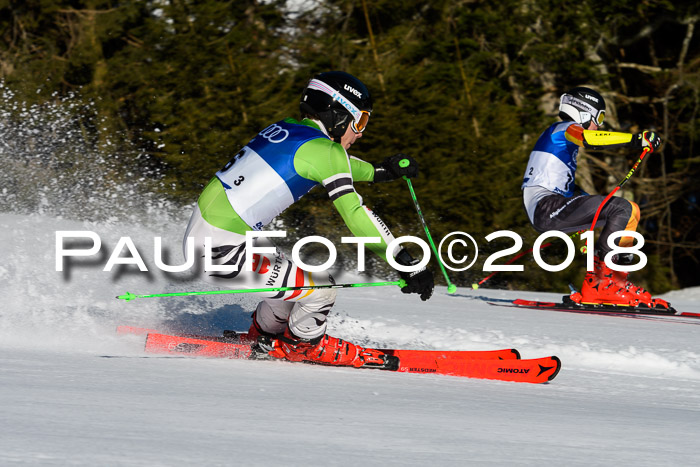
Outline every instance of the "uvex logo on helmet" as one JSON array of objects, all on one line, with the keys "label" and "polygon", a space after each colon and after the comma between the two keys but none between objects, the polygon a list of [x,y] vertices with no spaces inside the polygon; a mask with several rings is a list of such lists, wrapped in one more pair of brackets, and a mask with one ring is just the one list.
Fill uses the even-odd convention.
[{"label": "uvex logo on helmet", "polygon": [[585,94],[585,98],[586,98],[593,101],[597,103],[599,103],[599,100],[595,97],[591,95],[587,94]]},{"label": "uvex logo on helmet", "polygon": [[348,84],[344,84],[344,89],[350,92],[360,98],[362,98],[362,93],[355,89],[349,85]]}]

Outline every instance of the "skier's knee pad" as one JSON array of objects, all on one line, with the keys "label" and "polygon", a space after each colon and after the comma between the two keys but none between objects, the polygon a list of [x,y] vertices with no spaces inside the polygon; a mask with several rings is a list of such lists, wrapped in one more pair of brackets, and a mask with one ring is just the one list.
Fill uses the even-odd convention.
[{"label": "skier's knee pad", "polygon": [[626,230],[635,230],[639,222],[641,216],[640,213],[640,209],[638,205],[631,201],[627,201],[631,206],[632,211],[629,218]]},{"label": "skier's knee pad", "polygon": [[[631,211],[625,230],[630,231],[635,231],[640,219],[640,210],[638,205],[634,202],[628,201],[631,207]],[[628,247],[634,245],[634,237],[620,237],[619,245],[623,247]]]}]

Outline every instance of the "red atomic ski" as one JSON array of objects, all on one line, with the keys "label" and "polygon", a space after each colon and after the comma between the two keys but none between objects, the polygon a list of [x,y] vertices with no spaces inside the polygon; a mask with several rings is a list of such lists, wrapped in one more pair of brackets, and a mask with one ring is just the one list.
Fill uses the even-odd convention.
[{"label": "red atomic ski", "polygon": [[[378,349],[388,357],[385,366],[366,366],[362,368],[409,373],[434,374],[529,383],[545,383],[555,378],[561,367],[561,361],[556,357],[549,357],[522,360],[518,351],[514,349],[506,349],[487,351],[446,351],[395,349]],[[179,335],[160,333],[154,330],[128,326],[119,326],[116,331],[120,334],[137,334],[146,336],[145,351],[151,353],[196,357],[265,360],[273,360],[267,354],[247,344],[241,343],[242,334],[227,331],[224,337],[213,336]]]}]

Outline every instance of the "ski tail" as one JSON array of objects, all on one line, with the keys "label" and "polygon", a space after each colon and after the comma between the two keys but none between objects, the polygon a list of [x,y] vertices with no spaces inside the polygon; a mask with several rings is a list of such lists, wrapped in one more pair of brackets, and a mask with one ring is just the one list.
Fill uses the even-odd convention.
[{"label": "ski tail", "polygon": [[146,337],[145,347],[145,351],[151,353],[169,354],[204,357],[240,359],[244,359],[253,357],[253,348],[249,345],[209,340],[204,339],[169,335],[156,333],[148,333]]},{"label": "ski tail", "polygon": [[115,332],[119,335],[131,334],[140,335],[145,335],[149,333],[158,333],[158,331],[156,330],[146,328],[124,325],[118,325]]},{"label": "ski tail", "polygon": [[[564,296],[561,303],[516,299],[509,303],[518,307],[524,308],[543,309],[549,309],[557,311],[562,311],[585,312],[603,314],[608,313],[617,314],[660,316],[696,318],[700,318],[700,313],[683,312],[679,311],[672,307],[657,306],[652,308],[642,305],[638,306],[634,306],[607,304],[597,304],[579,303],[571,300],[569,296]],[[493,303],[489,303],[495,305],[500,305],[500,303]]]}]

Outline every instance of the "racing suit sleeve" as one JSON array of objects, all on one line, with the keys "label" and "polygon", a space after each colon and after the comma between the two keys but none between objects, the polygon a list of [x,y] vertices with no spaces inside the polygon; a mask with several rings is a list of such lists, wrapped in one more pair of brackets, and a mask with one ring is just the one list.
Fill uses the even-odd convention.
[{"label": "racing suit sleeve", "polygon": [[[368,181],[373,178],[373,167],[371,175],[364,164],[371,165],[363,161],[356,162],[353,171],[353,163],[341,145],[325,139],[315,139],[305,143],[297,150],[294,160],[294,167],[298,174],[305,178],[321,183],[327,191],[329,197],[351,232],[356,237],[380,237],[380,242],[366,244],[367,248],[385,260],[387,246],[394,238],[387,226],[380,218],[363,204],[360,195],[354,190],[354,173]],[[398,252],[394,251],[392,256]]]},{"label": "racing suit sleeve", "polygon": [[356,181],[370,182],[374,180],[374,172],[375,170],[373,164],[367,162],[353,156],[349,156],[350,167],[353,180]]}]

